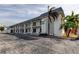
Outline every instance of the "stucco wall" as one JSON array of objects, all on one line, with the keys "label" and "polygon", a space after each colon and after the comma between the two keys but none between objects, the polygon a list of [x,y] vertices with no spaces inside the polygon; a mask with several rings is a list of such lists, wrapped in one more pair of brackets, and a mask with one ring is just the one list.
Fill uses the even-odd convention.
[{"label": "stucco wall", "polygon": [[41,27],[41,33],[48,33],[48,21],[47,17],[45,18],[44,18],[40,21],[42,22]]},{"label": "stucco wall", "polygon": [[54,35],[57,36],[61,36],[62,35],[62,31],[59,29],[61,25],[61,15],[59,15],[59,16],[54,22]]},{"label": "stucco wall", "polygon": [[[52,18],[52,22],[50,22],[50,35],[54,35],[53,34],[56,36],[61,36],[61,30],[59,30],[59,29],[61,25],[61,16],[59,14],[59,16],[54,22]],[[41,26],[41,33],[44,34],[48,34],[48,17],[46,17],[41,20],[42,24],[40,25],[40,21],[36,21],[36,26],[39,26],[39,27],[36,27],[36,35],[37,34],[40,34],[40,26]],[[26,27],[26,28],[24,28],[26,23],[21,25],[20,23],[19,27],[15,26],[14,28],[13,26],[13,30],[15,30],[15,34],[17,29],[19,30],[19,34],[20,32],[21,34],[20,29],[25,29],[28,27],[30,27],[30,32],[28,33],[33,34],[35,34],[35,33],[33,33],[33,29],[32,24],[33,26],[33,21],[31,22],[29,22],[29,26]],[[24,32],[23,35],[25,32],[24,30]],[[22,25],[23,25],[23,26],[22,27]]]},{"label": "stucco wall", "polygon": [[[62,31],[59,29],[61,25],[61,17],[63,16],[59,15],[59,17],[54,21],[52,17],[50,18],[52,19],[50,23],[50,28],[49,26],[50,30],[50,35],[59,36],[63,35],[62,34]],[[44,33],[48,33],[48,17],[47,17],[42,20],[46,22],[42,25],[42,32]]]}]

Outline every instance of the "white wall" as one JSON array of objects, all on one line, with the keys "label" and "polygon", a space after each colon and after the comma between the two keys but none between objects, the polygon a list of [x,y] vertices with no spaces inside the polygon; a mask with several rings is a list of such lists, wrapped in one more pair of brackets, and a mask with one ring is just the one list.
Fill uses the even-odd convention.
[{"label": "white wall", "polygon": [[[59,15],[58,19],[54,21],[53,20],[52,18],[52,23],[50,23],[50,35],[53,35],[53,32],[55,36],[61,36],[61,30],[59,30],[59,29],[61,25],[61,15]],[[48,17],[44,18],[41,20],[43,23],[41,25],[41,33],[43,34],[47,33],[48,35]],[[32,26],[33,22],[30,22],[29,25],[30,29],[30,33],[33,34],[33,30]],[[36,34],[39,34],[40,30],[40,27],[37,27],[36,30]],[[40,26],[40,21],[37,21],[36,20],[36,25],[39,26]],[[20,30],[21,28],[26,29],[24,28],[25,26],[26,25],[23,26],[20,25],[18,28]],[[16,27],[13,28],[16,30]],[[19,33],[20,33],[20,32],[19,31]],[[25,33],[25,32],[24,31],[24,33]]]},{"label": "white wall", "polygon": [[[48,19],[49,21],[48,17],[45,18],[41,20],[45,22],[44,23],[42,26],[42,33],[47,33],[48,34]],[[49,23],[50,27],[49,25],[50,30],[49,28],[50,33],[49,34],[52,35],[53,35],[54,31],[54,24],[52,16],[51,19],[52,19],[51,22],[49,20],[50,25]]]},{"label": "white wall", "polygon": [[50,19],[52,19],[50,23],[50,35],[53,35],[54,33],[54,22],[53,18]]},{"label": "white wall", "polygon": [[[59,16],[54,22],[52,17],[51,16],[52,21],[51,19],[52,22],[50,22],[50,35],[59,36],[63,35],[61,33],[63,32],[59,29],[61,25],[61,15],[59,15]],[[45,18],[41,20],[45,22],[46,23],[42,24],[42,33],[48,33],[48,17]]]},{"label": "white wall", "polygon": [[48,21],[47,17],[45,18],[44,18],[40,21],[42,22],[41,27],[41,33],[48,33]]},{"label": "white wall", "polygon": [[61,15],[59,15],[58,19],[54,21],[54,35],[57,36],[61,36],[62,35],[62,31],[59,29],[61,25]]},{"label": "white wall", "polygon": [[40,21],[38,21],[40,20],[36,21],[36,26],[40,26]]},{"label": "white wall", "polygon": [[10,33],[11,29],[12,28],[7,28],[6,31],[6,33]]}]

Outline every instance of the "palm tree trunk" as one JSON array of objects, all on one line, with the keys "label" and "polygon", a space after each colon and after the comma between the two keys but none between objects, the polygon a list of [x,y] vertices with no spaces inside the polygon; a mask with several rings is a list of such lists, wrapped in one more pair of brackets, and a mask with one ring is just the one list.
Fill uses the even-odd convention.
[{"label": "palm tree trunk", "polygon": [[67,33],[67,36],[68,38],[71,31],[71,29],[69,29]]}]

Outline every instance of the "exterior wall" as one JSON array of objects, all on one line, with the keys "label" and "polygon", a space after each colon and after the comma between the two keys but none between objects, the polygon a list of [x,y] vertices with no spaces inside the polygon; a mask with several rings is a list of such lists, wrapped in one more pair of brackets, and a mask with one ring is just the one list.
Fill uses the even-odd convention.
[{"label": "exterior wall", "polygon": [[[25,34],[31,33],[31,29],[32,29],[31,25],[31,21],[30,23],[25,23]],[[30,30],[29,31],[29,29],[30,29]],[[26,32],[26,30],[27,30],[27,31]]]},{"label": "exterior wall", "polygon": [[11,33],[12,28],[7,28],[6,31],[6,33]]},{"label": "exterior wall", "polygon": [[39,34],[40,34],[40,28],[36,28],[36,33]]},{"label": "exterior wall", "polygon": [[61,25],[61,15],[59,15],[59,16],[54,22],[54,35],[57,36],[61,36],[62,35],[62,31],[59,29]]},{"label": "exterior wall", "polygon": [[20,34],[20,24],[19,27],[18,31],[19,30],[18,34],[19,32]]},{"label": "exterior wall", "polygon": [[[14,33],[18,33],[27,34],[29,34],[27,33],[37,35],[42,34],[48,34],[48,17],[46,17],[40,20],[32,21],[28,23],[19,24],[11,28],[10,30],[13,30]],[[59,30],[61,23],[61,15],[59,15],[59,16],[54,22],[52,17],[52,22],[50,22],[50,35],[59,36],[61,36],[61,30]],[[33,26],[33,22],[36,22],[36,26]],[[33,28],[37,29],[36,30],[36,32],[33,32]],[[41,31],[40,33],[40,29],[41,27]],[[41,20],[41,25],[40,23]],[[27,28],[27,32],[26,31]]]},{"label": "exterior wall", "polygon": [[[28,23],[19,24],[15,26],[14,26],[11,28],[9,28],[11,32],[12,29],[13,33],[15,33],[28,34],[28,33],[33,34],[37,34],[36,35],[38,34],[39,36],[40,32],[40,21],[39,20],[37,21],[32,21]],[[36,31],[37,32],[33,33],[33,28],[37,29],[36,30]],[[36,22],[36,26],[33,26],[33,22]],[[27,28],[27,33],[26,31]]]},{"label": "exterior wall", "polygon": [[[36,21],[32,21],[31,24],[31,34],[35,35],[39,35],[40,33],[40,21],[38,20]],[[36,22],[36,25],[34,26],[33,27],[33,22]],[[33,32],[33,29],[36,29],[36,32]]]},{"label": "exterior wall", "polygon": [[[14,28],[7,28],[7,33],[13,33],[14,31],[15,33]],[[11,32],[11,31],[12,31],[13,32]]]},{"label": "exterior wall", "polygon": [[24,23],[24,35],[26,32],[26,25]]},{"label": "exterior wall", "polygon": [[[52,19],[50,23],[50,35],[59,36],[63,35],[61,33],[63,32],[59,29],[61,25],[61,15],[59,15],[59,17],[54,21],[52,17],[50,18]],[[41,20],[44,21],[44,24],[42,24],[42,33],[47,33],[48,35],[48,17],[45,18]]]},{"label": "exterior wall", "polygon": [[41,34],[47,34],[48,32],[48,18],[46,18],[48,17],[44,18],[40,21],[42,22],[41,27]]},{"label": "exterior wall", "polygon": [[40,34],[40,21],[37,21],[36,24],[36,33],[39,34]]},{"label": "exterior wall", "polygon": [[31,35],[33,31],[32,28],[32,22],[30,22],[30,31]]},{"label": "exterior wall", "polygon": [[54,21],[51,17],[52,21],[51,19],[52,22],[50,22],[50,35],[53,35],[54,33]]}]

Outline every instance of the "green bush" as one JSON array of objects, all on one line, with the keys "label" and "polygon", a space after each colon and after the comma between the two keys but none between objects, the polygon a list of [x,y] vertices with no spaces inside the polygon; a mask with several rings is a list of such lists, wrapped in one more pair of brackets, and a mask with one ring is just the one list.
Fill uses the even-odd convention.
[{"label": "green bush", "polygon": [[4,27],[1,26],[0,29],[0,31],[4,31]]}]

